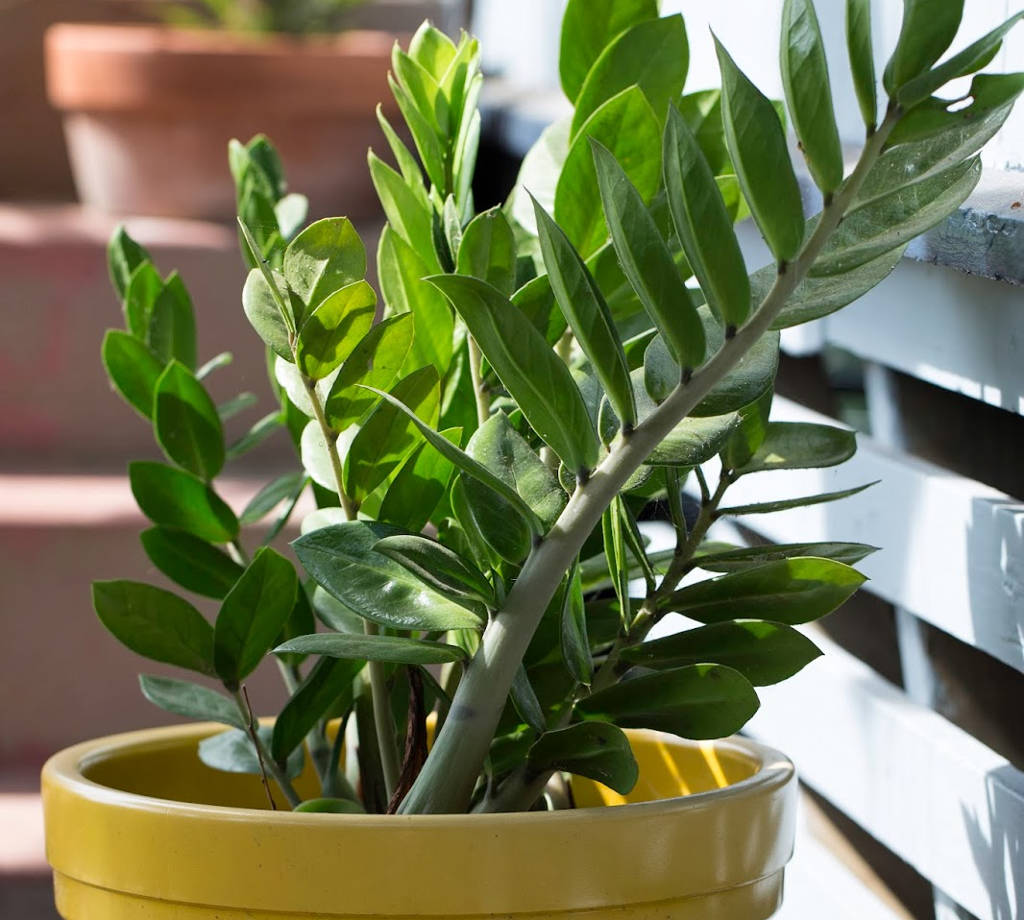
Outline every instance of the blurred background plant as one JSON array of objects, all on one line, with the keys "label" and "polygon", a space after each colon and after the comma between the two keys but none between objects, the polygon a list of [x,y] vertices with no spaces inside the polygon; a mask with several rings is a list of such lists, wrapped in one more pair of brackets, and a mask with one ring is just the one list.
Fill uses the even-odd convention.
[{"label": "blurred background plant", "polygon": [[179,26],[196,26],[220,28],[232,31],[265,33],[310,34],[338,31],[346,26],[345,15],[353,8],[366,2],[366,0],[170,0],[156,8],[158,15],[169,24]]}]

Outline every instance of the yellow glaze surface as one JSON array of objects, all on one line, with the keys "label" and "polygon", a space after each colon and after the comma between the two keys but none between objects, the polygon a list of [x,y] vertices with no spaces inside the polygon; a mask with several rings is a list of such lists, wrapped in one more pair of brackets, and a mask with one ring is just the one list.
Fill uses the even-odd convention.
[{"label": "yellow glaze surface", "polygon": [[43,788],[48,858],[53,867],[58,908],[65,920],[309,920],[316,918],[431,920],[442,918],[576,920],[760,920],[771,916],[781,902],[783,868],[793,849],[796,784],[792,764],[778,753],[742,738],[697,744],[647,732],[630,733],[642,777],[628,801],[596,783],[574,779],[575,811],[508,815],[374,816],[269,812],[257,778],[210,771],[196,758],[197,741],[220,728],[192,725],[119,735],[82,744],[59,753],[43,769]]}]

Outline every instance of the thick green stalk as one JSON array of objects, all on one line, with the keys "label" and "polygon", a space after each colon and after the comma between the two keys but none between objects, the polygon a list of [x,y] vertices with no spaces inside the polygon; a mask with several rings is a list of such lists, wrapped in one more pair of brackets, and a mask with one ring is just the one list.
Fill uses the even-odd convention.
[{"label": "thick green stalk", "polygon": [[417,780],[401,807],[402,813],[449,813],[466,811],[518,667],[547,606],[563,576],[605,510],[631,476],[652,451],[739,361],[769,328],[842,219],[895,124],[899,113],[892,109],[879,129],[869,138],[855,170],[837,194],[826,204],[815,229],[793,262],[781,265],[775,282],[759,308],[710,361],[674,390],[661,406],[627,436],[619,436],[607,456],[584,485],[579,486],[550,532],[529,556],[501,611],[492,618],[482,636],[480,648],[465,670],[448,717]]}]

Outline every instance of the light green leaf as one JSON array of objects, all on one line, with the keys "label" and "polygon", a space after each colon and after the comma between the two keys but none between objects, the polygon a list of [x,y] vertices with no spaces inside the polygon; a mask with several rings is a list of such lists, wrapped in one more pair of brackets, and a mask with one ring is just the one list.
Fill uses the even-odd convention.
[{"label": "light green leaf", "polygon": [[715,623],[624,649],[621,654],[622,661],[643,667],[663,670],[710,662],[733,668],[755,686],[771,685],[786,680],[822,654],[812,641],[790,626],[754,619],[745,619]]},{"label": "light green leaf", "polygon": [[[287,361],[293,361],[289,332],[273,291],[261,268],[255,268],[250,271],[243,288],[242,303],[244,311],[250,323],[263,341],[278,355]],[[287,290],[285,278],[275,271],[273,275],[279,291],[283,292]]]},{"label": "light green leaf", "polygon": [[600,722],[584,722],[560,730],[544,733],[529,750],[527,765],[531,770],[541,773],[551,770],[559,770],[593,779],[626,796],[635,786],[640,771],[626,735],[615,726]]},{"label": "light green leaf", "polygon": [[111,282],[120,300],[125,299],[130,279],[138,267],[151,259],[148,251],[129,236],[123,224],[118,224],[109,242],[107,252],[108,268]]},{"label": "light green leaf", "polygon": [[95,581],[92,586],[93,606],[101,622],[120,642],[136,653],[152,660],[174,665],[211,676],[214,672],[213,657],[213,628],[192,605],[170,592],[140,582],[122,581]]},{"label": "light green leaf", "polygon": [[725,737],[739,730],[756,712],[759,704],[756,694],[749,682],[735,670],[720,665],[703,663],[639,676],[623,681],[576,703],[576,710],[584,719],[610,722],[624,728],[644,728],[671,733],[685,738],[708,739]]},{"label": "light green leaf", "polygon": [[680,613],[703,624],[748,617],[755,612],[759,618],[791,625],[809,622],[831,613],[849,598],[866,579],[857,571],[844,564],[830,560],[811,557],[796,557],[767,563],[687,586],[670,594],[661,603],[661,609]]},{"label": "light green leaf", "polygon": [[959,28],[963,14],[964,0],[904,0],[904,10],[901,28],[895,49],[884,71],[883,86],[892,95],[905,84],[930,68],[950,46]]},{"label": "light green leaf", "polygon": [[631,86],[604,102],[578,131],[568,151],[555,191],[554,217],[581,255],[586,259],[605,242],[608,233],[601,205],[596,173],[589,138],[597,140],[612,152],[646,202],[654,195],[660,182],[660,158],[656,153],[660,136],[660,123],[644,94],[637,86]]},{"label": "light green leaf", "polygon": [[769,388],[757,401],[738,411],[739,423],[721,452],[721,460],[726,469],[732,470],[744,465],[751,459],[763,442],[768,428],[770,411],[774,393],[773,388]]},{"label": "light green leaf", "polygon": [[[543,256],[552,290],[562,312],[619,416],[631,429],[636,423],[636,407],[623,348],[610,311],[593,277],[565,234],[543,208],[534,200],[535,213]],[[604,148],[595,147],[595,155],[598,159],[598,177],[602,176],[600,151],[611,157]],[[666,250],[665,254],[682,295],[686,296]],[[609,212],[613,228],[622,224],[616,221],[617,213]],[[640,211],[650,218],[634,188]],[[628,185],[628,180],[615,162],[615,167]]]},{"label": "light green leaf", "polygon": [[500,379],[516,401],[534,430],[573,471],[592,469],[597,461],[597,440],[581,396],[565,364],[553,351],[525,317],[498,291],[477,279],[448,275],[430,279],[450,300]]},{"label": "light green leaf", "polygon": [[282,239],[287,242],[293,238],[307,218],[309,202],[306,196],[298,193],[291,193],[283,196],[274,206],[274,212]]},{"label": "light green leaf", "polygon": [[506,206],[513,220],[530,235],[536,235],[534,212],[528,192],[549,211],[554,208],[556,189],[569,149],[569,133],[571,115],[555,121],[545,129],[523,159],[515,185]]},{"label": "light green leaf", "polygon": [[366,281],[361,280],[336,290],[325,297],[306,318],[299,331],[297,351],[298,366],[303,373],[314,380],[322,379],[342,363],[371,328],[376,308],[376,293]]},{"label": "light green leaf", "polygon": [[221,599],[230,591],[244,570],[223,552],[205,541],[183,531],[165,527],[154,527],[141,532],[140,539],[147,556],[161,572],[186,589],[205,596]]},{"label": "light green leaf", "polygon": [[465,660],[466,654],[461,648],[444,643],[393,636],[344,634],[340,633],[320,633],[293,638],[274,649],[275,653],[290,653],[313,654],[342,659],[366,661],[380,661],[401,664],[441,664]]},{"label": "light green leaf", "polygon": [[464,230],[458,251],[456,269],[459,274],[475,277],[490,284],[506,296],[511,296],[514,287],[516,260],[516,247],[513,230],[501,208],[493,208],[476,216]]},{"label": "light green leaf", "polygon": [[418,28],[410,41],[408,53],[410,57],[426,70],[434,80],[441,81],[456,56],[457,48],[450,38],[426,20]]},{"label": "light green leaf", "polygon": [[[232,729],[203,739],[198,746],[199,759],[207,766],[225,772],[249,774],[258,776],[263,772],[258,755],[247,732],[236,729]],[[290,779],[296,779],[302,772],[305,760],[305,748],[297,747],[289,758],[285,767],[286,776]],[[264,747],[270,747],[273,728],[269,726],[258,726],[257,730]]]},{"label": "light green leaf", "polygon": [[349,522],[324,528],[305,534],[292,544],[297,556],[309,575],[347,607],[366,619],[399,630],[420,630],[435,631],[479,628],[482,624],[475,613],[432,589],[402,566],[372,548],[380,540],[399,532],[389,525],[360,522]]},{"label": "light green leaf", "polygon": [[876,483],[876,481],[861,486],[843,490],[790,499],[721,508],[718,513],[718,517],[735,516],[762,513],[771,513],[838,500],[849,497],[863,491]]},{"label": "light green leaf", "polygon": [[265,485],[247,504],[240,517],[240,522],[243,526],[256,523],[307,482],[307,476],[302,471],[282,474]]},{"label": "light green leaf", "polygon": [[273,645],[292,612],[299,587],[295,570],[289,561],[269,547],[262,547],[223,601],[215,623],[214,638],[214,660],[218,676],[229,686],[236,686],[256,668]]},{"label": "light green leaf", "polygon": [[393,559],[436,590],[445,595],[479,601],[493,607],[497,605],[494,590],[490,583],[474,564],[463,559],[451,550],[434,540],[415,534],[398,534],[381,540],[374,546],[374,550]]},{"label": "light green leaf", "polygon": [[794,129],[814,181],[827,197],[835,191],[843,181],[843,158],[833,105],[828,69],[820,27],[812,0],[787,0],[783,8],[782,20],[781,67],[784,89]]},{"label": "light green leaf", "polygon": [[[432,122],[419,108],[416,101],[408,90],[389,74],[388,83],[394,97],[425,168],[429,179],[437,188],[443,188],[445,180],[444,164],[445,156],[437,131]],[[412,200],[425,202],[426,198],[421,179],[416,184],[406,182],[413,194]]]},{"label": "light green leaf", "polygon": [[695,135],[682,116],[674,108],[670,108],[664,136],[663,165],[668,204],[677,236],[710,307],[726,323],[737,326],[744,321],[750,309],[750,292],[744,260],[727,211],[713,174]]},{"label": "light green leaf", "polygon": [[145,261],[134,270],[129,278],[123,301],[123,311],[127,330],[136,338],[149,345],[149,330],[154,304],[164,288],[164,282],[159,273],[151,262]]},{"label": "light green leaf", "polygon": [[604,49],[621,33],[640,22],[658,18],[658,0],[569,0],[562,22],[559,67],[562,88],[571,102],[575,102],[587,76]]},{"label": "light green leaf", "polygon": [[191,298],[180,277],[175,271],[171,273],[153,304],[147,334],[147,343],[158,357],[165,363],[175,358],[191,371],[196,368],[196,332],[194,314]]},{"label": "light green leaf", "polygon": [[705,552],[700,547],[693,557],[699,567],[706,570],[725,573],[744,569],[767,562],[799,556],[810,556],[829,559],[849,565],[853,565],[877,550],[877,547],[856,543],[808,543],[774,544]]},{"label": "light green leaf", "polygon": [[[586,686],[590,686],[592,675],[592,664],[583,591],[583,585],[579,565],[575,565],[571,571],[563,596],[560,625],[560,645],[563,659],[570,674],[577,683]],[[605,557],[601,556],[601,562],[605,564]]]},{"label": "light green leaf", "polygon": [[348,218],[334,217],[316,221],[300,232],[289,244],[284,255],[282,273],[289,286],[298,296],[309,311],[315,309],[331,294],[364,278],[366,271],[366,257],[364,245]]},{"label": "light green leaf", "polygon": [[441,267],[434,254],[430,212],[428,204],[416,196],[399,174],[371,152],[367,155],[372,179],[391,229],[399,236],[423,259],[427,259],[427,273],[439,271]]},{"label": "light green leaf", "polygon": [[227,543],[238,535],[238,522],[231,510],[208,484],[191,474],[160,463],[137,461],[129,464],[129,476],[132,492],[140,508],[154,523],[183,530],[212,543]]},{"label": "light green leaf", "polygon": [[847,46],[852,77],[858,102],[864,122],[869,131],[873,131],[877,124],[877,91],[872,40],[871,15],[871,0],[847,0],[846,11],[846,28]]},{"label": "light green leaf", "polygon": [[184,365],[173,359],[166,367],[155,386],[155,409],[153,419],[156,439],[169,459],[206,481],[214,479],[224,465],[225,455],[224,434],[216,407],[203,386]]},{"label": "light green leaf", "polygon": [[141,415],[148,420],[152,418],[156,383],[163,371],[163,366],[148,347],[141,341],[128,333],[113,329],[106,332],[102,346],[102,360],[109,379],[122,397]]},{"label": "light green leaf", "polygon": [[692,467],[706,461],[720,452],[739,424],[739,417],[734,413],[722,416],[696,417],[685,418],[649,455],[645,463],[656,466]]},{"label": "light green leaf", "polygon": [[389,144],[404,181],[412,188],[422,184],[423,178],[422,170],[412,153],[384,115],[382,107],[379,103],[376,108],[376,114],[378,122]]},{"label": "light green leaf", "polygon": [[637,86],[643,92],[660,123],[663,119],[669,103],[681,94],[688,69],[689,50],[683,17],[679,14],[642,21],[617,36],[606,46],[590,69],[575,101],[575,110],[570,135],[575,138],[589,117],[606,101],[628,87]]},{"label": "light green leaf", "polygon": [[750,461],[734,471],[740,475],[761,471],[821,468],[840,464],[852,457],[856,451],[856,438],[854,432],[848,430],[821,424],[790,422],[771,422],[768,426],[765,439]]},{"label": "light green leaf", "polygon": [[[452,463],[427,444],[421,444],[406,461],[388,488],[377,515],[378,520],[396,525],[417,534],[425,528],[445,493],[454,469]],[[461,438],[462,429],[457,427],[443,430],[439,434],[457,446]]]},{"label": "light green leaf", "polygon": [[139,679],[141,690],[146,699],[163,710],[199,721],[216,721],[244,730],[246,725],[234,702],[219,692],[191,682],[143,674]]},{"label": "light green leaf", "polygon": [[790,160],[782,125],[772,104],[739,69],[726,50],[716,39],[716,45],[723,83],[722,107],[726,141],[739,181],[756,222],[777,260],[787,262],[796,256],[803,241],[804,219],[799,188]]},{"label": "light green leaf", "polygon": [[285,417],[282,410],[276,410],[264,416],[249,428],[247,432],[226,448],[226,459],[231,460],[241,456],[256,447],[280,429],[285,426]]}]

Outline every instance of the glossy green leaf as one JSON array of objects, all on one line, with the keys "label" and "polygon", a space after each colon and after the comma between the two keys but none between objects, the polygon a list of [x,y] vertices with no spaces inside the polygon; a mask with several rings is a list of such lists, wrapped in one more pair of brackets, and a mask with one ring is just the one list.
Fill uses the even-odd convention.
[{"label": "glossy green leaf", "polygon": [[461,493],[461,504],[455,509],[457,519],[464,528],[471,526],[498,557],[514,565],[521,564],[529,554],[533,543],[533,536],[529,522],[505,499],[473,478],[461,476],[456,484]]},{"label": "glossy green leaf", "polygon": [[[207,766],[225,772],[249,774],[258,776],[262,772],[259,758],[247,732],[235,728],[201,740],[198,746],[199,759]],[[285,767],[286,776],[290,779],[296,779],[302,772],[305,759],[305,749],[298,746],[289,758]],[[258,727],[258,734],[265,748],[271,744],[273,729],[268,725]]]},{"label": "glossy green leaf", "polygon": [[363,666],[363,662],[323,657],[314,666],[293,694],[275,721],[270,747],[272,757],[279,763],[286,761],[301,744],[303,739],[325,715],[338,699],[351,694],[353,682]]},{"label": "glossy green leaf", "polygon": [[92,586],[93,606],[103,625],[123,644],[134,652],[152,660],[174,665],[212,676],[214,672],[213,655],[213,628],[193,606],[173,593],[138,581],[95,581]]},{"label": "glossy green leaf", "polygon": [[726,141],[739,181],[757,224],[777,260],[788,261],[795,257],[803,241],[804,219],[799,187],[791,163],[782,125],[772,104],[739,69],[726,50],[716,39],[716,45],[723,83],[722,107]]},{"label": "glossy green leaf", "polygon": [[224,465],[225,455],[224,434],[216,407],[204,387],[185,366],[172,359],[155,385],[155,409],[153,419],[156,439],[169,459],[207,482],[215,478]]},{"label": "glossy green leaf", "polygon": [[163,370],[163,366],[148,347],[140,340],[125,332],[111,329],[106,332],[102,346],[102,361],[108,377],[121,396],[141,415],[148,420],[152,417],[156,383]]},{"label": "glossy green leaf", "polygon": [[[543,208],[534,200],[535,213],[542,252],[555,299],[619,416],[632,428],[636,422],[636,407],[623,348],[610,311],[593,277],[565,234]],[[602,177],[600,153],[610,157],[606,149],[595,147],[595,155],[598,159],[598,177]],[[635,190],[630,187],[635,195],[639,210],[649,219],[646,209]],[[666,250],[670,268],[684,299],[685,295]],[[617,213],[609,218],[611,225],[621,227],[621,220],[616,224]],[[628,180],[616,162],[615,167],[627,185]]]},{"label": "glossy green leaf", "polygon": [[524,667],[520,664],[513,680],[510,695],[513,705],[522,720],[537,734],[542,734],[546,731],[547,723],[543,708],[540,703]]},{"label": "glossy green leaf", "polygon": [[693,559],[703,570],[725,573],[738,571],[768,562],[798,556],[822,558],[853,565],[878,549],[867,544],[826,542],[814,543],[770,544],[715,551],[708,553],[698,550]]},{"label": "glossy green leaf", "polygon": [[658,18],[658,0],[569,0],[562,20],[559,70],[562,88],[571,102],[575,102],[587,76],[604,49],[622,32],[641,22]]},{"label": "glossy green leaf", "polygon": [[236,686],[254,670],[272,647],[293,609],[298,588],[298,579],[291,563],[271,548],[262,547],[222,603],[215,625],[214,659],[218,676],[228,685]]},{"label": "glossy green leaf", "polygon": [[164,288],[164,282],[154,265],[146,260],[134,270],[129,278],[123,301],[123,311],[127,330],[135,337],[148,345],[149,341],[149,331],[154,305]]},{"label": "glossy green leaf", "polygon": [[879,481],[875,481],[861,486],[843,490],[790,499],[721,508],[719,512],[719,517],[732,516],[738,516],[761,513],[771,513],[843,499],[863,491]]},{"label": "glossy green leaf", "polygon": [[457,50],[455,45],[447,35],[425,20],[416,31],[409,43],[409,56],[426,70],[435,80],[440,81],[456,56]]},{"label": "glossy green leaf", "polygon": [[489,283],[507,297],[511,295],[515,285],[516,247],[513,230],[503,211],[499,208],[493,208],[476,216],[464,230],[458,250],[456,269],[459,274],[472,276]]},{"label": "glossy green leaf", "polygon": [[321,797],[303,801],[292,810],[297,813],[359,814],[365,814],[365,810],[361,804],[353,800],[333,797],[325,798]]},{"label": "glossy green leaf", "polygon": [[172,272],[153,304],[147,334],[147,343],[158,357],[165,362],[176,359],[191,371],[196,368],[196,331],[193,306],[190,296],[177,272]]},{"label": "glossy green leaf", "polygon": [[372,387],[387,390],[398,381],[402,369],[406,364],[413,344],[414,322],[412,314],[403,313],[384,320],[372,328],[355,347],[344,363],[325,400],[325,412],[334,430],[341,431],[364,416],[376,401],[376,396],[362,387]]},{"label": "glossy green leaf", "polygon": [[749,462],[735,470],[740,475],[766,470],[807,469],[833,466],[844,462],[856,453],[856,437],[852,431],[822,424],[790,422],[771,422],[768,426],[765,440]]},{"label": "glossy green leaf", "polygon": [[[428,444],[422,444],[408,458],[388,488],[377,515],[378,520],[396,525],[412,533],[418,533],[425,528],[446,491],[454,469],[450,461],[441,455]],[[462,433],[462,428],[449,428],[438,433],[455,445],[459,443]]]},{"label": "glossy green leaf", "polygon": [[755,686],[766,686],[786,680],[822,654],[812,641],[790,626],[756,619],[745,619],[715,623],[624,649],[620,655],[623,661],[644,667],[662,670],[709,662],[727,666],[737,671]]},{"label": "glossy green leaf", "polygon": [[645,95],[659,121],[663,120],[669,103],[681,94],[688,69],[689,50],[686,32],[682,16],[678,14],[639,22],[617,36],[603,50],[588,73],[575,102],[575,110],[570,134],[575,137],[592,114],[605,102],[629,86],[637,86]]},{"label": "glossy green leaf", "polygon": [[[410,423],[403,410],[398,409],[391,401],[379,402],[368,416],[349,445],[344,462],[345,491],[357,501],[361,501],[392,474],[419,442],[417,431]],[[391,390],[392,397],[413,412],[424,423],[431,426],[436,425],[440,409],[440,383],[434,366],[426,366],[400,380]]]},{"label": "glossy green leaf", "polygon": [[240,517],[240,524],[248,525],[258,522],[282,502],[294,494],[297,488],[306,483],[307,479],[303,472],[284,473],[266,484],[247,504]]},{"label": "glossy green leaf", "polygon": [[435,276],[430,280],[449,298],[500,379],[516,401],[533,429],[572,470],[592,469],[597,461],[597,440],[581,396],[565,364],[551,349],[540,334],[501,293],[478,279],[457,276]]},{"label": "glossy green leaf", "polygon": [[[310,634],[316,631],[316,621],[311,602],[305,588],[300,584],[296,594],[295,604],[276,640],[277,645],[297,636]],[[304,661],[304,656],[300,655],[285,654],[279,657],[291,667],[297,667]]]},{"label": "glossy green leaf", "polygon": [[813,179],[825,195],[831,195],[843,181],[843,158],[833,105],[827,62],[820,27],[812,0],[785,0],[782,16],[782,35],[780,59],[784,90],[793,126]]},{"label": "glossy green leaf", "polygon": [[450,549],[435,540],[415,534],[398,534],[381,540],[374,546],[375,550],[403,565],[407,570],[444,595],[480,601],[492,607],[497,606],[494,590],[490,583],[474,564],[462,558]]},{"label": "glossy green leaf", "polygon": [[883,86],[891,94],[932,66],[950,46],[958,30],[963,16],[964,0],[904,0],[903,19],[895,50],[884,71]]},{"label": "glossy green leaf", "polygon": [[680,113],[670,108],[664,136],[663,167],[667,198],[674,228],[691,267],[712,310],[727,323],[738,327],[750,311],[750,292],[744,260],[727,211],[713,174],[696,136]]},{"label": "glossy green leaf", "polygon": [[431,214],[426,201],[421,199],[412,191],[399,174],[370,152],[368,159],[372,179],[391,229],[409,245],[422,259],[426,259],[426,273],[441,270],[434,254],[431,225]]},{"label": "glossy green leaf", "polygon": [[863,575],[843,563],[811,557],[797,557],[768,563],[687,586],[674,592],[663,600],[661,609],[680,613],[704,623],[713,623],[756,615],[762,619],[793,625],[811,621],[832,612],[849,598],[866,579]]},{"label": "glossy green leaf", "polygon": [[[243,288],[242,303],[244,311],[250,323],[263,341],[278,355],[290,362],[293,358],[288,329],[270,285],[260,268],[255,268],[250,271]],[[286,291],[286,283],[283,276],[278,273],[273,273],[279,291]]]},{"label": "glossy green leaf", "polygon": [[376,108],[376,117],[392,151],[404,181],[411,187],[423,182],[423,174],[421,168],[415,157],[384,115],[382,107],[379,103]]},{"label": "glossy green leaf", "polygon": [[373,390],[383,399],[402,409],[413,422],[430,445],[457,468],[500,494],[514,506],[532,525],[535,534],[540,535],[545,532],[544,524],[532,509],[514,489],[484,466],[472,458],[440,433],[427,426],[406,407],[388,394],[378,390]]},{"label": "glossy green leaf", "polygon": [[391,525],[349,522],[306,533],[292,544],[297,556],[310,576],[346,606],[366,619],[400,630],[425,630],[432,631],[479,628],[482,624],[476,614],[435,591],[399,564],[372,549],[379,540],[398,533]]},{"label": "glossy green leaf", "polygon": [[847,0],[846,9],[846,34],[848,54],[855,92],[864,122],[869,131],[873,131],[877,124],[878,102],[872,38],[871,15],[871,0]]},{"label": "glossy green leaf", "polygon": [[139,679],[141,691],[147,700],[165,711],[199,721],[216,721],[241,729],[247,727],[234,701],[214,690],[191,682],[143,674]]},{"label": "glossy green leaf", "polygon": [[622,731],[613,725],[601,722],[582,722],[564,729],[544,733],[529,750],[527,766],[538,774],[553,770],[563,771],[593,779],[624,795],[630,792],[635,785],[639,774],[639,769],[627,737]]},{"label": "glossy green leaf", "polygon": [[554,206],[556,189],[569,149],[569,133],[571,115],[556,120],[541,132],[539,137],[523,158],[516,182],[506,206],[512,219],[530,235],[536,235],[533,206],[530,200],[530,194],[550,212]]},{"label": "glossy green leaf", "polygon": [[766,435],[774,392],[773,388],[769,388],[758,400],[738,411],[739,422],[720,454],[722,462],[726,469],[733,470],[745,464],[751,459],[763,442]]},{"label": "glossy green leaf", "polygon": [[298,365],[303,373],[314,380],[322,379],[342,363],[371,328],[376,310],[376,293],[367,282],[361,280],[331,292],[309,314],[299,330],[297,352]]},{"label": "glossy green leaf", "polygon": [[576,710],[584,719],[610,722],[624,728],[644,728],[668,732],[685,738],[706,739],[725,737],[739,730],[756,713],[759,703],[751,684],[735,670],[720,665],[703,663],[634,677],[577,702]]},{"label": "glossy green leaf", "polygon": [[107,252],[108,268],[111,282],[120,300],[124,301],[131,277],[138,267],[149,260],[150,256],[146,249],[129,236],[123,224],[119,224],[115,230],[109,242]]},{"label": "glossy green leaf", "polygon": [[366,256],[363,244],[356,230],[347,218],[335,217],[316,221],[300,232],[289,244],[284,255],[282,273],[290,288],[296,293],[308,310],[316,309],[329,295],[364,278],[366,271]]},{"label": "glossy green leaf", "polygon": [[425,365],[432,365],[442,372],[448,369],[452,359],[454,322],[451,309],[443,296],[430,284],[423,279],[432,273],[431,263],[424,260],[422,252],[415,249],[388,226],[382,231],[378,253],[378,272],[385,302],[390,313],[412,312],[415,325],[413,347],[405,367],[410,371]]},{"label": "glossy green leaf", "polygon": [[140,508],[154,523],[186,531],[211,543],[226,543],[237,537],[239,525],[232,511],[208,484],[190,473],[160,463],[137,461],[129,464],[129,476],[132,492]]},{"label": "glossy green leaf", "polygon": [[691,417],[685,419],[675,427],[649,455],[645,463],[655,466],[692,467],[706,461],[721,451],[739,423],[739,418],[734,412],[723,416]]},{"label": "glossy green leaf", "polygon": [[380,661],[401,664],[440,664],[465,660],[466,655],[462,648],[444,643],[392,636],[334,633],[320,633],[293,638],[274,649],[275,653],[295,653],[320,655],[335,658],[364,661]]},{"label": "glossy green leaf", "polygon": [[[443,188],[445,181],[445,155],[432,118],[428,118],[428,113],[422,112],[412,94],[389,73],[388,83],[430,180],[437,188]],[[422,179],[415,184],[407,183],[413,193],[413,200],[419,200],[422,196]]]},{"label": "glossy green leaf", "polygon": [[981,162],[976,157],[868,203],[848,213],[812,267],[811,274],[819,276],[847,272],[909,241],[942,221],[971,194],[981,175]]},{"label": "glossy green leaf", "polygon": [[608,232],[601,204],[590,139],[598,141],[611,151],[645,201],[651,198],[659,187],[661,164],[657,154],[660,131],[660,123],[643,92],[637,86],[631,86],[604,102],[579,130],[569,148],[556,186],[553,217],[583,257],[587,258],[605,242]]},{"label": "glossy green leaf", "polygon": [[721,106],[721,89],[706,89],[683,95],[678,101],[676,107],[696,140],[699,148],[707,162],[713,176],[717,177],[734,172],[725,140]]},{"label": "glossy green leaf", "polygon": [[226,554],[209,543],[186,532],[165,527],[154,527],[141,532],[140,539],[147,556],[161,572],[186,589],[205,596],[220,599],[228,593],[244,570]]},{"label": "glossy green leaf", "polygon": [[[575,565],[569,575],[569,579],[562,600],[560,626],[560,646],[563,659],[569,672],[577,683],[586,686],[590,686],[592,675],[592,661],[588,634],[586,610],[583,593],[583,583],[579,567]],[[602,562],[605,563],[605,557],[601,556]]]}]

